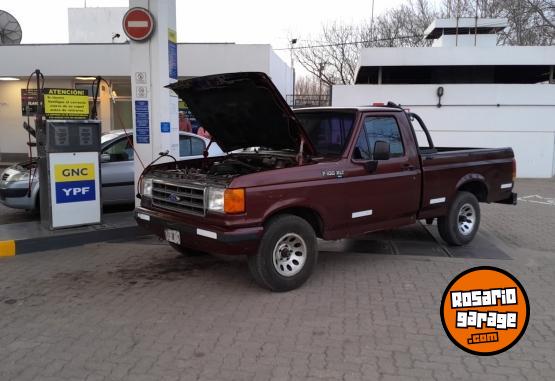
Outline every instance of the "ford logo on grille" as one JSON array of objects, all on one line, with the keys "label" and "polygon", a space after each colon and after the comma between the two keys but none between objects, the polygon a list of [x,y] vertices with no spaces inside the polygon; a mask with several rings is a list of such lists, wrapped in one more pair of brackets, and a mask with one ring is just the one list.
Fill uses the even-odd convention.
[{"label": "ford logo on grille", "polygon": [[175,194],[171,194],[167,197],[169,198],[167,199],[173,202],[179,202],[181,200],[180,197]]}]

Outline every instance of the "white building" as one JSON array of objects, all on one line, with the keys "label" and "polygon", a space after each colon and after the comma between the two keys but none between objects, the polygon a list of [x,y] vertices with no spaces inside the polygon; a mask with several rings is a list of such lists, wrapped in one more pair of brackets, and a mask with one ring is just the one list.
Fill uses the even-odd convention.
[{"label": "white building", "polygon": [[[496,33],[506,27],[506,19],[461,19],[457,20],[436,20],[426,31],[426,38],[434,40],[431,48],[366,48],[361,51],[355,85],[334,85],[332,93],[332,106],[366,105],[376,102],[394,101],[421,115],[430,130],[436,146],[479,147],[498,147],[509,146],[514,149],[517,160],[517,172],[519,177],[551,177],[555,175],[555,82],[553,76],[555,61],[555,46],[544,47],[495,46],[497,41]],[[438,97],[438,87],[443,87],[443,97]]]},{"label": "white building", "polygon": [[[45,76],[45,87],[74,88],[90,88],[93,78],[99,75],[108,80],[112,87],[102,84],[99,98],[98,111],[104,130],[117,129],[124,126],[132,131],[130,64],[130,50],[126,37],[121,29],[122,17],[126,8],[84,8],[69,10],[69,44],[53,44],[0,46],[0,105],[0,162],[13,161],[23,159],[27,150],[27,134],[22,127],[25,117],[23,112],[22,91],[26,86],[29,75],[38,67]],[[197,43],[178,43],[178,72],[180,79],[227,72],[257,71],[268,74],[284,97],[292,92],[292,72],[288,64],[277,55],[269,44]]]}]

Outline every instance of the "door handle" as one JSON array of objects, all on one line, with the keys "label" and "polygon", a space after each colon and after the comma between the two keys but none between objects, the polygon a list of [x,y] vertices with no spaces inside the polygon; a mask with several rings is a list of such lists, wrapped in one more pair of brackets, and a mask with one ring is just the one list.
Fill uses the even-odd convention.
[{"label": "door handle", "polygon": [[408,171],[412,171],[416,169],[416,166],[413,165],[408,163],[406,163],[402,165],[403,170]]}]

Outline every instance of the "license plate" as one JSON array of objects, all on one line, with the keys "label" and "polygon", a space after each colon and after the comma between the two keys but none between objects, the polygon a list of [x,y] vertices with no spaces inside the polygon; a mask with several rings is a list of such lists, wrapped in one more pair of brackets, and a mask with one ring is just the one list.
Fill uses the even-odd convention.
[{"label": "license plate", "polygon": [[165,229],[165,237],[167,241],[176,244],[181,244],[180,233],[179,231],[171,229]]}]

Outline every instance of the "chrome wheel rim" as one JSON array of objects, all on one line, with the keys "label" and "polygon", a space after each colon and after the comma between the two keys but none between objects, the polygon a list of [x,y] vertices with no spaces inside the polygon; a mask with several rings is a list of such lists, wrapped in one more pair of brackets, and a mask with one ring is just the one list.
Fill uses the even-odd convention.
[{"label": "chrome wheel rim", "polygon": [[287,277],[293,276],[300,272],[304,266],[307,256],[307,246],[302,237],[294,233],[287,233],[278,240],[273,251],[273,261],[275,269],[280,275]]},{"label": "chrome wheel rim", "polygon": [[459,210],[458,217],[458,229],[461,234],[466,236],[472,233],[474,229],[476,220],[476,212],[474,207],[470,204],[463,204]]}]

